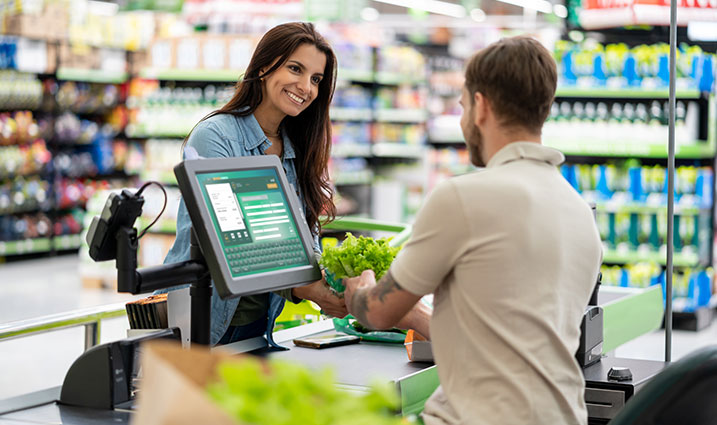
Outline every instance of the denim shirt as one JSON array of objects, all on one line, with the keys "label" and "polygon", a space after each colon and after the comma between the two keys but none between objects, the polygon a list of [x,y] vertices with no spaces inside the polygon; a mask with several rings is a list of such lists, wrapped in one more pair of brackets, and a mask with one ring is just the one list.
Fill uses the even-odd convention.
[{"label": "denim shirt", "polygon": [[[203,121],[196,126],[188,139],[187,146],[194,148],[200,157],[208,158],[223,157],[238,157],[263,155],[271,145],[258,123],[253,114],[241,117],[228,114],[220,114]],[[221,299],[214,287],[211,302],[211,329],[210,342],[213,346],[219,341],[228,328],[241,298]],[[191,221],[183,199],[181,200],[177,217],[176,239],[165,260],[165,264],[188,260],[190,256]],[[283,154],[282,163],[289,183],[297,192],[304,214],[306,210],[305,202],[298,185],[295,164],[295,152],[292,144],[285,132],[282,132],[283,146]],[[285,299],[272,292],[270,296],[266,334],[267,341],[273,348],[282,348],[273,341],[272,332],[275,321],[283,309]],[[314,234],[314,251],[320,253],[318,235]]]}]

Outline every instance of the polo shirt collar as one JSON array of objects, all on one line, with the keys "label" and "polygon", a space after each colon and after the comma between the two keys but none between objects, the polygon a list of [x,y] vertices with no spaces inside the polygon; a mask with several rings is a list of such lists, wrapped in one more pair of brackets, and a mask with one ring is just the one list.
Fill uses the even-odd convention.
[{"label": "polo shirt collar", "polygon": [[[266,136],[260,126],[253,113],[252,114],[238,117],[238,118],[244,125],[247,130],[247,139],[245,142],[245,149],[250,150],[255,149],[267,142],[267,147],[271,143]],[[292,144],[286,132],[282,128],[283,152],[283,159],[294,159],[296,154]]]},{"label": "polo shirt collar", "polygon": [[487,163],[486,168],[496,167],[516,160],[527,159],[545,162],[551,165],[557,166],[565,161],[564,155],[559,151],[534,142],[512,142],[500,149]]}]

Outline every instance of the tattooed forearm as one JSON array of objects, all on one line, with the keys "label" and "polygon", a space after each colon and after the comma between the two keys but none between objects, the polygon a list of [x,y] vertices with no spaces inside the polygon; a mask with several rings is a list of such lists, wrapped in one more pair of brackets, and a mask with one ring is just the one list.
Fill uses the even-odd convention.
[{"label": "tattooed forearm", "polygon": [[389,270],[384,276],[383,276],[377,284],[371,291],[372,297],[376,297],[379,301],[383,303],[386,296],[391,293],[398,290],[403,290],[400,286],[395,280]]},{"label": "tattooed forearm", "polygon": [[402,290],[400,286],[394,279],[389,271],[373,288],[358,290],[354,295],[352,301],[352,313],[359,322],[365,326],[372,329],[377,329],[370,322],[368,318],[370,314],[369,309],[369,301],[384,303],[388,295],[394,292]]},{"label": "tattooed forearm", "polygon": [[352,307],[351,311],[353,316],[362,324],[367,327],[371,327],[370,326],[367,316],[368,310],[368,291],[360,290],[354,295],[351,301]]}]

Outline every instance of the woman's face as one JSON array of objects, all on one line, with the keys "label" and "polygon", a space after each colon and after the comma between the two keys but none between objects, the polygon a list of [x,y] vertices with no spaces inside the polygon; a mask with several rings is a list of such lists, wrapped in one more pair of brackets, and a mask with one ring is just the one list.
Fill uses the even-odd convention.
[{"label": "woman's face", "polygon": [[[268,107],[278,113],[280,112],[284,115],[296,116],[309,106],[318,94],[319,84],[324,77],[324,72],[326,64],[326,55],[320,51],[312,44],[301,44],[289,57],[285,63],[264,79],[263,90],[263,103],[267,103]],[[263,68],[262,73],[267,70]]]}]

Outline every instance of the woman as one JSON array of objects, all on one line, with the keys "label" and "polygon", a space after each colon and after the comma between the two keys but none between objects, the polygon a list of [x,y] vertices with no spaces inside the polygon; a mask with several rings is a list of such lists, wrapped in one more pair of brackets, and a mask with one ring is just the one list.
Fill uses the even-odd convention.
[{"label": "woman", "polygon": [[[331,128],[328,111],[335,87],[336,59],[330,46],[310,23],[288,23],[277,26],[266,33],[259,42],[243,78],[237,85],[236,93],[226,105],[201,120],[185,140],[185,145],[194,149],[202,158],[265,155],[277,155],[281,160],[289,182],[297,192],[307,220],[313,231],[315,253],[320,254],[318,235],[320,229],[319,214],[323,212],[331,219],[335,213],[327,169],[331,143]],[[274,293],[246,296],[236,299],[222,300],[214,289],[212,299],[211,344],[224,344],[265,334],[270,345],[278,348],[271,335],[275,320],[282,310],[286,299],[296,302],[306,298],[315,302],[328,314],[339,317],[347,315],[344,302],[331,292],[323,278],[311,284]],[[172,263],[189,259],[191,221],[183,201],[179,208],[176,239],[164,263]]]}]

